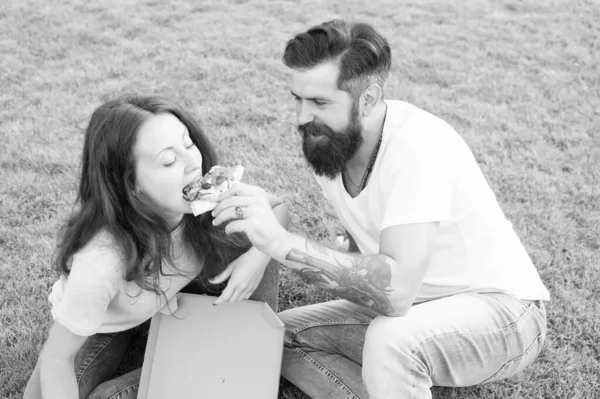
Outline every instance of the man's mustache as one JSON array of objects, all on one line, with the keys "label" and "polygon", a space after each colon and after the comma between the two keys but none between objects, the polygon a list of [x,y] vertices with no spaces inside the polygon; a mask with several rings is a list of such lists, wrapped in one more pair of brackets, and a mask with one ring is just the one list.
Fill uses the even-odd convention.
[{"label": "man's mustache", "polygon": [[302,125],[298,125],[298,131],[302,134],[303,138],[305,138],[310,135],[314,136],[318,136],[325,135],[329,137],[333,136],[336,133],[332,129],[327,126],[323,124],[312,121]]}]

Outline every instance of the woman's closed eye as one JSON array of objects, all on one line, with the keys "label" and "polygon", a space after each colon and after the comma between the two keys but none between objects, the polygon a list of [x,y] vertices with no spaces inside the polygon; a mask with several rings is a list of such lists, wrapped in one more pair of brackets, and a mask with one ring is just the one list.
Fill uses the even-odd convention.
[{"label": "woman's closed eye", "polygon": [[190,149],[194,147],[195,145],[195,144],[192,140],[189,135],[186,135],[184,138],[183,142],[184,146],[186,149]]}]

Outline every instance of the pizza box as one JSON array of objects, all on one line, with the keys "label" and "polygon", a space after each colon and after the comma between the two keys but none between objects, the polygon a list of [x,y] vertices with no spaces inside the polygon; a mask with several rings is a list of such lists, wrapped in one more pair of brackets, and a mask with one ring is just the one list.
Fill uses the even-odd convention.
[{"label": "pizza box", "polygon": [[167,398],[190,399],[236,399],[240,398],[277,399],[278,392],[285,326],[266,303],[247,300],[241,302],[223,303],[216,306],[212,304],[217,297],[179,293],[177,297],[177,305],[171,304],[152,318],[142,371],[138,399],[162,399]]}]

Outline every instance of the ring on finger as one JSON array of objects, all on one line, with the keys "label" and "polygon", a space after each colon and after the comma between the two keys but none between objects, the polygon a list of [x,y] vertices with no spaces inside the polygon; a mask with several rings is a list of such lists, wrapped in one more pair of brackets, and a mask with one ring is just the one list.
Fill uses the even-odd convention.
[{"label": "ring on finger", "polygon": [[237,219],[243,219],[245,210],[248,207],[244,206],[237,206],[233,209],[235,209],[235,214]]}]

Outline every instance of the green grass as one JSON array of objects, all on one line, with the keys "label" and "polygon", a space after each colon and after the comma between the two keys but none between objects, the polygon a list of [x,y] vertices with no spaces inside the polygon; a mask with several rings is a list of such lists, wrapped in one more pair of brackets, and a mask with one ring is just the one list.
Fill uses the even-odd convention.
[{"label": "green grass", "polygon": [[[600,398],[600,166],[600,59],[600,4],[594,0],[524,0],[447,2],[442,0],[302,1],[280,0],[144,1],[23,0],[3,2],[0,11],[0,398],[19,398],[50,326],[47,295],[55,277],[49,269],[57,228],[72,207],[83,129],[96,105],[121,93],[154,93],[172,97],[202,120],[225,164],[240,162],[247,167],[246,179],[280,195],[291,206],[292,230],[330,244],[339,226],[304,163],[295,131],[293,106],[288,89],[288,73],[279,60],[285,41],[308,26],[336,16],[358,18],[376,25],[389,39],[395,59],[386,97],[406,100],[448,120],[469,143],[509,219],[524,242],[553,298],[548,308],[549,331],[546,346],[537,363],[515,378],[479,387],[460,389],[434,388],[434,398]],[[280,310],[325,300],[331,297],[308,286],[286,271],[281,272]],[[280,396],[287,399],[304,398],[294,387],[283,382]]]}]

